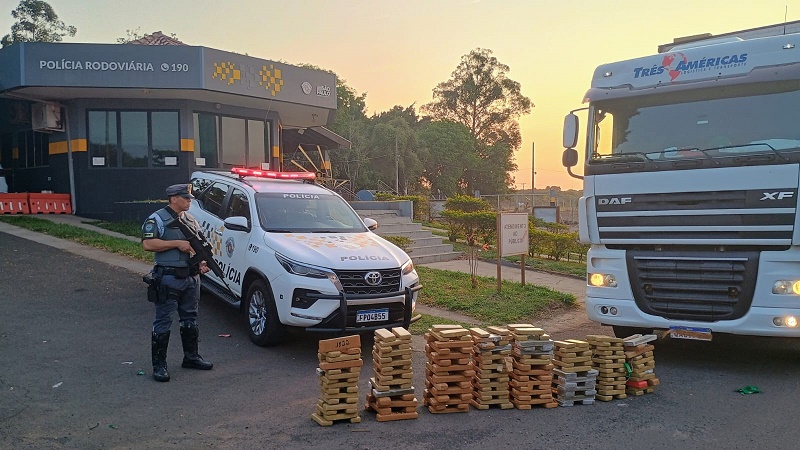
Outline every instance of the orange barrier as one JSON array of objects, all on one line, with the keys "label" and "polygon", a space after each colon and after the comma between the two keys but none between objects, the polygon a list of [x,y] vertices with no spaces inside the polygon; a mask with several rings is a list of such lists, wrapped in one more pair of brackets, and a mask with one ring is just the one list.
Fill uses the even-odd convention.
[{"label": "orange barrier", "polygon": [[4,193],[0,195],[0,214],[30,214],[28,195],[27,193],[16,193],[10,194]]},{"label": "orange barrier", "polygon": [[40,214],[44,213],[49,214],[72,214],[71,198],[69,194],[55,194],[29,193],[28,197],[30,212],[32,214]]}]

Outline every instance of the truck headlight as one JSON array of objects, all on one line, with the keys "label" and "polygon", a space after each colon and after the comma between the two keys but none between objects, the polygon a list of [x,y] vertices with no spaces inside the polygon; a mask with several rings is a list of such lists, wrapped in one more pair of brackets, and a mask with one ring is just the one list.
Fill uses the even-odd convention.
[{"label": "truck headlight", "polygon": [[593,273],[589,273],[588,276],[589,285],[596,287],[617,287],[616,277],[612,274]]},{"label": "truck headlight", "polygon": [[415,269],[412,260],[408,259],[410,260],[404,264],[401,268],[401,271],[402,275],[407,275],[414,271]]},{"label": "truck headlight", "polygon": [[331,271],[297,262],[290,259],[276,252],[275,256],[278,261],[286,271],[292,274],[312,278],[323,279],[327,278],[334,284],[339,291],[343,290],[341,284],[336,274]]},{"label": "truck headlight", "polygon": [[779,280],[774,283],[772,290],[772,294],[787,295],[800,295],[800,280]]}]

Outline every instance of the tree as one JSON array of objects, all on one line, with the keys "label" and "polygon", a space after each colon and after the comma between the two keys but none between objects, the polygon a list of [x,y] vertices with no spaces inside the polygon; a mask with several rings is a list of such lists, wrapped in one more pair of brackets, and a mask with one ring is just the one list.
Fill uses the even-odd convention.
[{"label": "tree", "polygon": [[431,192],[438,196],[452,197],[457,194],[465,194],[465,176],[468,170],[474,168],[477,162],[477,156],[475,150],[475,140],[466,127],[462,124],[449,121],[432,121],[418,132],[417,138],[421,148],[425,149],[426,158],[422,161],[424,169],[422,176],[425,183],[430,185]]},{"label": "tree", "polygon": [[[521,94],[521,88],[519,83],[506,77],[506,73],[510,70],[508,66],[499,62],[492,54],[491,50],[478,48],[464,56],[449,80],[438,85],[433,91],[434,100],[420,108],[436,120],[447,120],[463,124],[478,141],[478,157],[485,161],[476,168],[486,183],[480,186],[489,191],[501,192],[507,190],[511,180],[509,173],[516,169],[513,159],[513,151],[519,148],[522,141],[517,120],[521,115],[529,113],[534,104],[529,99]],[[479,186],[470,186],[471,189]]]},{"label": "tree", "polygon": [[137,27],[136,29],[126,29],[126,36],[117,38],[116,41],[117,44],[125,44],[144,37],[144,36],[141,32],[141,27]]},{"label": "tree", "polygon": [[351,141],[351,147],[347,149],[339,149],[330,153],[333,174],[335,178],[352,180],[354,190],[358,190],[360,186],[369,186],[376,178],[370,168],[370,154],[368,144],[368,140],[370,125],[366,113],[366,93],[359,94],[342,79],[337,76],[337,110],[333,121],[330,125],[331,130]]},{"label": "tree", "polygon": [[[142,34],[142,27],[136,27],[135,31],[130,29],[125,30],[125,36],[117,38],[117,44],[127,44],[147,36],[146,34]],[[178,35],[174,33],[170,33],[169,37],[178,41]],[[161,31],[156,31],[158,32],[152,33],[155,35],[161,35]]]},{"label": "tree", "polygon": [[54,10],[47,2],[39,0],[21,0],[16,9],[11,12],[12,17],[17,21],[11,26],[11,33],[4,36],[1,41],[3,48],[18,42],[61,42],[64,35],[72,37],[77,33],[77,28],[73,26],[68,26],[60,20]]},{"label": "tree", "polygon": [[419,157],[416,140],[416,133],[405,119],[389,114],[382,117],[376,115],[371,119],[372,125],[369,144],[372,149],[373,156],[371,166],[376,173],[380,174],[380,179],[385,185],[393,188],[397,184],[397,195],[408,195],[409,189],[414,192],[422,172],[422,164]]},{"label": "tree", "polygon": [[[136,29],[126,29],[126,36],[117,38],[116,41],[117,44],[125,44],[142,38],[147,35],[141,33],[141,27],[137,27]],[[178,40],[176,33],[170,33],[169,37],[173,39]]]}]

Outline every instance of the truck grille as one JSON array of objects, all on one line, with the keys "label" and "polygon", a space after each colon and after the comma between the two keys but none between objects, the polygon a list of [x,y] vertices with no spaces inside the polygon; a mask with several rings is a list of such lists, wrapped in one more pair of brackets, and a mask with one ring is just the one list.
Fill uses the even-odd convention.
[{"label": "truck grille", "polygon": [[603,195],[595,197],[599,237],[604,244],[705,244],[728,245],[791,245],[797,205],[797,188],[791,189],[760,189],[719,191],[634,194],[628,195]]},{"label": "truck grille", "polygon": [[[399,268],[394,269],[346,271],[335,271],[335,272],[341,283],[344,290],[345,294],[378,294],[396,292],[401,290],[401,273]],[[378,272],[381,276],[380,284],[374,285],[367,284],[367,274],[373,272]]]},{"label": "truck grille", "polygon": [[758,252],[705,252],[683,253],[679,256],[665,252],[629,250],[626,254],[632,291],[637,305],[645,313],[669,319],[691,320],[707,322],[738,319],[748,311],[753,297],[758,266]]}]

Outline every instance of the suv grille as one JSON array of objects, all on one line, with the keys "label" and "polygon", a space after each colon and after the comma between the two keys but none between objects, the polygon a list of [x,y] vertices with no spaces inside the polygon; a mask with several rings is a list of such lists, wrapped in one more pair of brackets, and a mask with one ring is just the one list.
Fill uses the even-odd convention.
[{"label": "suv grille", "polygon": [[[385,293],[396,292],[401,289],[401,273],[399,268],[395,269],[373,270],[343,271],[334,271],[341,283],[344,290],[345,294],[381,294]],[[368,285],[366,275],[372,272],[379,272],[381,276],[381,282],[377,285]]]},{"label": "suv grille", "polygon": [[692,254],[671,255],[664,251],[638,251],[632,250],[627,252],[630,281],[636,303],[643,312],[669,319],[694,320],[708,322],[739,319],[748,311],[753,297],[758,266],[758,252],[696,252]]}]

